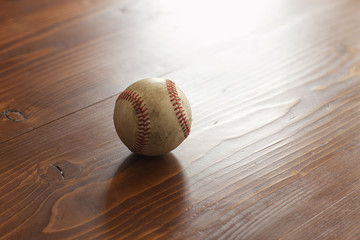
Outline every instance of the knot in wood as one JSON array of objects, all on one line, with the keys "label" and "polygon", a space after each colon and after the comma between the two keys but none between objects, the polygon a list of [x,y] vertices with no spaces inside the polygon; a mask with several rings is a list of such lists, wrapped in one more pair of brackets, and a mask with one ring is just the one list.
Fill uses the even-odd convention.
[{"label": "knot in wood", "polygon": [[15,110],[7,110],[4,112],[4,116],[9,120],[15,122],[21,122],[25,120],[26,120],[25,114],[19,111]]}]

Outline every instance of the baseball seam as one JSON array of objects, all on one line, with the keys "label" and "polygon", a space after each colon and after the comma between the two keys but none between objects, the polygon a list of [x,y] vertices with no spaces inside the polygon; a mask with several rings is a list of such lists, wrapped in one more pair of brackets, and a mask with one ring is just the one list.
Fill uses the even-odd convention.
[{"label": "baseball seam", "polygon": [[125,89],[119,96],[117,100],[122,99],[127,101],[131,103],[135,111],[137,118],[138,122],[137,125],[137,134],[135,142],[133,146],[130,150],[134,152],[140,152],[140,151],[144,146],[148,144],[150,136],[150,120],[146,105],[143,100],[138,93],[134,92],[136,91]]},{"label": "baseball seam", "polygon": [[190,124],[185,111],[182,105],[181,100],[178,94],[175,83],[174,82],[170,80],[166,80],[166,84],[170,98],[170,102],[171,102],[175,112],[176,112],[176,116],[184,134],[184,136],[186,139],[190,132]]}]

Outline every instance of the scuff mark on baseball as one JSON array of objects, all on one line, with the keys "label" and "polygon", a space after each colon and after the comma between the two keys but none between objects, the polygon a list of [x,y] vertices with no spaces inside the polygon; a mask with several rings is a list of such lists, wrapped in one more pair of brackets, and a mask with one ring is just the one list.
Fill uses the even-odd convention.
[{"label": "scuff mark on baseball", "polygon": [[190,132],[192,119],[192,114],[189,102],[182,90],[171,80],[160,78],[147,78],[138,81],[132,84],[120,94],[116,101],[115,105],[113,118],[116,131],[122,142],[134,153],[150,156],[155,156],[164,154],[170,152],[182,143],[186,139]]}]

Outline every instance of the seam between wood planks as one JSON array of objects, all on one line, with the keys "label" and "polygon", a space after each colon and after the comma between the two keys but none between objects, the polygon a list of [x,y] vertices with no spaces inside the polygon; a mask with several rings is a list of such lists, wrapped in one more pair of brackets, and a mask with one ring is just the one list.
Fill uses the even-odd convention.
[{"label": "seam between wood planks", "polygon": [[110,96],[96,102],[88,105],[72,112],[66,114],[60,117],[45,123],[39,126],[35,127],[30,130],[17,135],[8,139],[4,141],[0,142],[0,145],[12,140],[19,137],[45,126],[62,119],[76,113],[91,107],[95,105],[110,99],[120,94],[121,93],[117,93],[115,94]]}]

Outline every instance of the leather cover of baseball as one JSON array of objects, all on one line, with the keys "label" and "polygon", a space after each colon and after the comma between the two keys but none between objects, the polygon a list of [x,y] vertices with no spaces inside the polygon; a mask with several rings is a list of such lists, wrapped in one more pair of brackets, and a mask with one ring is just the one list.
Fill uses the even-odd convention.
[{"label": "leather cover of baseball", "polygon": [[161,155],[170,152],[183,142],[189,134],[192,120],[192,114],[189,102],[181,89],[177,87],[173,81],[167,79],[157,78],[147,78],[136,82],[131,85],[119,95],[116,101],[113,118],[116,131],[123,143],[134,153],[151,156]]}]

